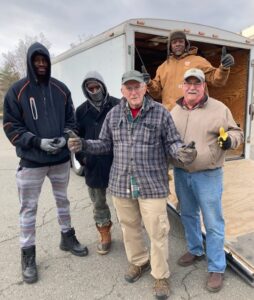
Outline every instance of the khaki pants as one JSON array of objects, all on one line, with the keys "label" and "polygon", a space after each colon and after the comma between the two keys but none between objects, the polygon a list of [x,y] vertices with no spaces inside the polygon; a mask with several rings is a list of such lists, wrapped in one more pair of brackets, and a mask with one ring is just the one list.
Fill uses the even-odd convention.
[{"label": "khaki pants", "polygon": [[141,266],[149,260],[149,252],[145,244],[143,233],[142,220],[150,240],[150,245],[151,275],[156,279],[168,278],[170,274],[168,264],[168,240],[169,224],[166,205],[167,205],[167,198],[151,199],[140,199],[136,200],[124,198],[112,197],[118,219],[122,229],[125,248],[129,263],[139,266]]}]

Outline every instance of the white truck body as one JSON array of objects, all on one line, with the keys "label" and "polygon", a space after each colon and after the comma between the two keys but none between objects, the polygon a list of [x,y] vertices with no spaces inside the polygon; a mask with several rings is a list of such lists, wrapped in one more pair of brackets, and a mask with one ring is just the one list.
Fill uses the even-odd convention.
[{"label": "white truck body", "polygon": [[[81,86],[86,73],[93,70],[100,72],[104,78],[110,94],[116,97],[121,97],[121,78],[123,73],[131,69],[140,69],[143,64],[139,57],[143,58],[149,73],[154,76],[156,68],[166,59],[167,38],[170,32],[175,29],[184,30],[192,45],[197,45],[203,52],[205,57],[214,65],[219,65],[222,46],[226,46],[235,58],[236,64],[231,71],[227,86],[219,90],[208,88],[211,95],[228,105],[239,125],[245,130],[245,141],[243,147],[238,152],[231,155],[230,168],[225,167],[225,173],[229,168],[232,173],[232,165],[236,161],[236,171],[237,175],[241,174],[241,167],[237,160],[242,159],[247,160],[251,157],[254,146],[254,130],[252,131],[252,122],[254,107],[253,102],[253,81],[254,47],[253,43],[241,35],[216,28],[202,25],[177,21],[156,19],[131,19],[90,39],[54,58],[52,66],[52,75],[63,82],[70,88],[75,108],[85,101]],[[226,234],[225,249],[229,264],[252,285],[254,285],[254,222],[249,221],[246,232],[235,233],[232,236],[231,224],[226,221],[227,226],[231,231]],[[247,193],[248,197],[245,204],[245,210],[251,211],[254,217],[254,191]],[[248,242],[250,239],[250,245],[245,245],[246,251],[239,252],[237,242],[242,243],[244,233],[248,234]],[[230,179],[225,189],[225,199],[230,199],[237,196],[230,193]],[[228,216],[238,214],[235,210],[230,213],[230,202],[224,204]],[[250,168],[249,173],[254,172],[254,163],[247,164]],[[234,174],[226,174],[226,178],[230,178]],[[245,191],[251,187],[241,186]],[[174,203],[169,203],[170,207],[174,209]],[[232,201],[237,203],[238,199]],[[246,162],[244,166],[246,172]]]}]

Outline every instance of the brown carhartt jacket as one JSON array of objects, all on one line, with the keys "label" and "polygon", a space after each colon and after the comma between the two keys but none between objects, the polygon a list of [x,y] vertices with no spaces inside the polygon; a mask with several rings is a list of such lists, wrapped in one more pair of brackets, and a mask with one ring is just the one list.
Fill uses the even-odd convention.
[{"label": "brown carhartt jacket", "polygon": [[191,47],[188,53],[184,53],[181,57],[177,58],[172,55],[163,63],[157,69],[155,78],[148,83],[148,91],[151,96],[156,99],[162,99],[162,103],[169,111],[175,106],[176,100],[183,96],[182,89],[183,78],[185,71],[191,68],[196,68],[200,69],[204,72],[206,81],[208,85],[212,85],[218,87],[225,85],[229,75],[230,69],[220,66],[217,68],[213,67],[207,60],[202,57],[197,55],[197,47]]}]

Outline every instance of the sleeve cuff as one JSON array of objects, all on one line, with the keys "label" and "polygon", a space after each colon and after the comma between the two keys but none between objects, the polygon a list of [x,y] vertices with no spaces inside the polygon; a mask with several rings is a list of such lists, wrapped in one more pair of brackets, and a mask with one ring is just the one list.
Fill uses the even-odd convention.
[{"label": "sleeve cuff", "polygon": [[32,143],[33,147],[38,148],[39,150],[41,142],[41,138],[40,138],[36,136],[35,135],[32,139]]}]

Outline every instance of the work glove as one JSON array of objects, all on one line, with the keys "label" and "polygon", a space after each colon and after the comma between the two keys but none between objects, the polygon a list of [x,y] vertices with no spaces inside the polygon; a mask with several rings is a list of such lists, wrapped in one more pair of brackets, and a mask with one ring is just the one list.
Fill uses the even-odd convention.
[{"label": "work glove", "polygon": [[151,78],[150,74],[148,73],[143,73],[143,78],[145,83],[148,84],[150,82]]},{"label": "work glove", "polygon": [[70,138],[73,138],[78,137],[76,133],[72,130],[68,129],[65,129],[64,131],[67,141],[69,137]]},{"label": "work glove", "polygon": [[65,146],[66,144],[66,139],[63,137],[57,137],[59,138],[54,138],[53,142],[55,147],[59,149]]},{"label": "work glove", "polygon": [[228,68],[234,65],[234,58],[231,54],[227,53],[226,47],[224,45],[222,48],[221,63],[224,68]]},{"label": "work glove", "polygon": [[42,150],[52,154],[56,151],[58,150],[58,149],[55,144],[54,141],[55,139],[54,138],[50,139],[43,138],[40,143],[40,147]]},{"label": "work glove", "polygon": [[85,140],[84,140],[79,137],[71,138],[71,136],[68,140],[68,147],[71,152],[76,153],[81,152],[79,151],[85,150]]},{"label": "work glove", "polygon": [[223,150],[227,150],[231,148],[231,138],[229,137],[227,131],[226,133],[223,127],[220,127],[219,131],[218,144]]},{"label": "work glove", "polygon": [[187,165],[193,162],[195,159],[197,155],[197,151],[195,147],[195,142],[193,141],[189,143],[189,144],[182,147],[178,149],[176,154],[177,160],[185,165]]}]

